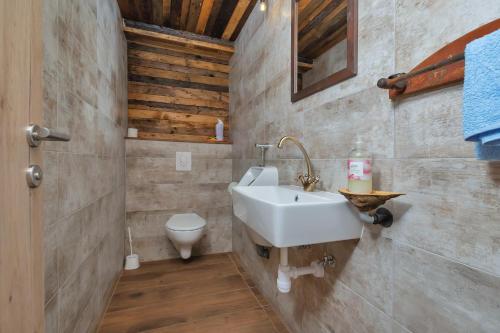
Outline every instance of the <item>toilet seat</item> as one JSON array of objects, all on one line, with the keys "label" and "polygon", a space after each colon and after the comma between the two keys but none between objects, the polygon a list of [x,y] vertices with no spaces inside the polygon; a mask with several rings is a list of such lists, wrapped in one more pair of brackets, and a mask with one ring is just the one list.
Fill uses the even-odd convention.
[{"label": "toilet seat", "polygon": [[194,213],[190,213],[186,214],[177,214],[172,216],[166,223],[166,228],[173,231],[192,231],[201,229],[206,226],[206,221],[198,215]]}]

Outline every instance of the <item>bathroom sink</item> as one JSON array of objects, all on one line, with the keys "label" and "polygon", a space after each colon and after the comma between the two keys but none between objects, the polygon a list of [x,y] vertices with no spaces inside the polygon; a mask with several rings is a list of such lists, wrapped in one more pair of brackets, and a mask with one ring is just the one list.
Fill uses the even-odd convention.
[{"label": "bathroom sink", "polygon": [[276,247],[287,247],[361,238],[362,224],[357,213],[342,195],[328,192],[304,192],[302,188],[294,186],[235,186],[232,193],[234,214],[250,228]]}]

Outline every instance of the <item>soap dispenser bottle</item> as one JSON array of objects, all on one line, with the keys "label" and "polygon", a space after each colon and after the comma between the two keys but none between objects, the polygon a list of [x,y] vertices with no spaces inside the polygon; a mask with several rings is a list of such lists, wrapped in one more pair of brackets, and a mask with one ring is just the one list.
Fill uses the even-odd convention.
[{"label": "soap dispenser bottle", "polygon": [[354,148],[350,152],[348,160],[348,190],[353,193],[372,193],[372,156],[368,149],[365,146],[361,138],[358,135]]},{"label": "soap dispenser bottle", "polygon": [[223,141],[224,139],[224,133],[223,135],[224,128],[224,124],[221,119],[217,119],[217,122],[215,127],[216,133],[216,141]]}]

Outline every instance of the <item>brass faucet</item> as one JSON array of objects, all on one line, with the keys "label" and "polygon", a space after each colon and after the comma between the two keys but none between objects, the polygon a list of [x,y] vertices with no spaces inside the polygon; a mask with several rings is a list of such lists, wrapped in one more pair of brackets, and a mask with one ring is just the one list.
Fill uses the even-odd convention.
[{"label": "brass faucet", "polygon": [[314,176],[312,170],[311,162],[309,157],[304,147],[295,137],[290,136],[286,136],[281,138],[277,146],[278,148],[282,148],[286,141],[290,141],[297,145],[303,154],[307,167],[307,173],[304,175],[299,175],[298,179],[300,180],[303,186],[304,191],[309,192],[313,192],[316,184],[320,180],[319,176]]}]

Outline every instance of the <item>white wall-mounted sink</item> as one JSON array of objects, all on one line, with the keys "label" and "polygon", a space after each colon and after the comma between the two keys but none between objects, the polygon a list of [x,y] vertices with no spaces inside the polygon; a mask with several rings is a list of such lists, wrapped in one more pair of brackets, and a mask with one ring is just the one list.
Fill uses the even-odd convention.
[{"label": "white wall-mounted sink", "polygon": [[301,188],[294,186],[235,186],[232,193],[234,214],[250,228],[256,232],[273,245],[280,248],[321,243],[360,238],[363,226],[358,216],[358,212],[353,209],[342,195],[328,192],[304,192]]}]

